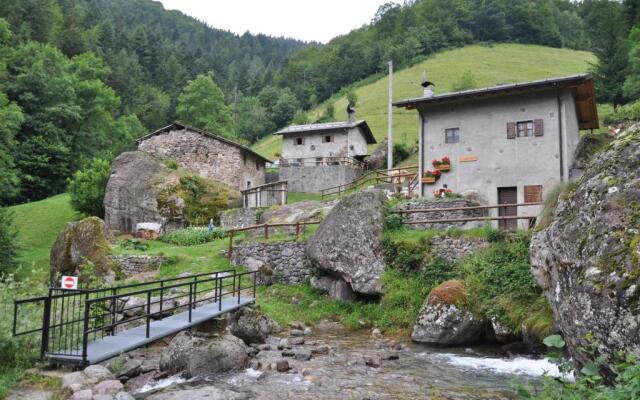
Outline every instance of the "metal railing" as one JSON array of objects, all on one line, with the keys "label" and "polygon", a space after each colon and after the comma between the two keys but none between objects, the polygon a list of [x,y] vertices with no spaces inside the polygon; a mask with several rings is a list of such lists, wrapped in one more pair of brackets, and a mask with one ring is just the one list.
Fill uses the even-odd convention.
[{"label": "metal railing", "polygon": [[[201,304],[217,302],[221,311],[224,297],[235,299],[240,303],[241,293],[250,291],[255,300],[257,271],[241,273],[236,273],[231,270],[189,276],[107,288],[70,290],[59,288],[50,288],[47,296],[36,297],[14,301],[13,336],[18,336],[41,333],[41,357],[66,358],[80,364],[87,364],[87,347],[90,342],[109,336],[116,336],[123,325],[127,325],[127,329],[146,324],[146,337],[149,338],[152,328],[152,320],[161,320],[178,312],[188,312],[188,322],[191,323],[192,311]],[[20,319],[20,309],[32,306],[42,307],[42,321]],[[139,299],[132,304],[128,302],[133,298]]]},{"label": "metal railing", "polygon": [[334,195],[339,196],[359,190],[366,186],[380,184],[402,184],[406,181],[409,181],[409,190],[411,190],[411,183],[417,174],[418,166],[408,166],[401,168],[396,168],[389,170],[375,170],[367,172],[359,178],[351,182],[336,186],[323,189],[320,192],[322,199],[326,197]]},{"label": "metal railing", "polygon": [[322,221],[302,221],[304,222],[290,223],[284,223],[266,224],[254,225],[241,228],[232,229],[227,232],[229,240],[227,256],[230,260],[232,258],[234,237],[237,233],[255,230],[263,230],[264,235],[264,239],[269,239],[269,229],[272,228],[287,228],[285,227],[295,228],[295,241],[299,241],[301,233],[303,233],[307,226],[320,224]]},{"label": "metal railing", "polygon": [[366,167],[366,163],[351,157],[309,157],[305,158],[301,158],[279,159],[279,167],[292,167],[315,166],[320,166],[343,165],[359,167],[364,169]]},{"label": "metal railing", "polygon": [[262,207],[269,207],[275,205],[283,205],[287,203],[288,184],[287,181],[280,181],[262,185],[240,191],[243,198],[243,208]]}]

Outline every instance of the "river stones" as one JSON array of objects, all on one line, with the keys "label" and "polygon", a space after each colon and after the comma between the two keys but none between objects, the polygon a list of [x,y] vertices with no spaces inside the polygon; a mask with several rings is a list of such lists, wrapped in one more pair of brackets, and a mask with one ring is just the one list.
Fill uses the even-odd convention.
[{"label": "river stones", "polygon": [[246,307],[229,314],[228,321],[230,331],[233,335],[242,339],[246,344],[257,343],[264,343],[266,338],[270,335],[274,333],[280,332],[281,328],[278,323],[253,307]]}]

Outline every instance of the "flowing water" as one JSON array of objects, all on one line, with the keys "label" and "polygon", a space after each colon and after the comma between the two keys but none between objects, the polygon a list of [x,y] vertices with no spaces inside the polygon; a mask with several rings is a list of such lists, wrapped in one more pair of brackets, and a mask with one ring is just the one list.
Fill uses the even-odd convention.
[{"label": "flowing water", "polygon": [[[507,357],[494,347],[480,347],[437,349],[413,343],[404,343],[401,351],[393,351],[365,334],[341,331],[318,333],[306,338],[310,346],[324,344],[331,346],[332,350],[328,355],[317,355],[308,361],[298,361],[288,357],[292,369],[287,373],[250,368],[240,372],[192,379],[186,382],[178,377],[171,377],[170,390],[184,391],[211,386],[241,394],[242,398],[271,400],[294,399],[513,399],[519,386],[535,386],[543,374],[559,376],[558,368],[546,360],[521,356]],[[274,346],[274,351],[262,351],[255,360],[263,366],[282,358]],[[377,355],[383,358],[381,366],[377,368],[365,366],[364,357]],[[148,386],[143,389],[150,393],[156,392],[157,387]],[[397,360],[383,360],[391,354],[399,355]],[[155,384],[168,385],[161,381]]]}]

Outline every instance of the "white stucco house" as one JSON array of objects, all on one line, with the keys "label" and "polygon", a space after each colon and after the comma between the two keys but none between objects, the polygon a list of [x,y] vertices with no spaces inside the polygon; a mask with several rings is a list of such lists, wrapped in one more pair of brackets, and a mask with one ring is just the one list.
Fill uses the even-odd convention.
[{"label": "white stucco house", "polygon": [[[433,190],[445,185],[457,193],[475,193],[489,205],[500,204],[533,203],[542,201],[545,193],[559,183],[570,180],[574,174],[571,170],[575,149],[580,137],[580,130],[595,129],[599,127],[593,79],[587,75],[571,76],[435,95],[427,85],[422,97],[395,102],[394,106],[417,110],[419,114],[419,172],[421,177],[433,170],[432,161],[446,156],[450,158],[451,170],[443,173],[435,184],[426,183],[429,179],[421,179],[418,192],[425,197],[433,196]],[[538,216],[541,205],[505,209],[500,215]],[[516,220],[501,221],[501,227],[516,227]],[[519,221],[520,226],[525,228],[527,221]]]},{"label": "white stucco house", "polygon": [[363,172],[365,166],[364,161],[368,154],[368,145],[377,143],[374,136],[366,121],[362,120],[356,120],[353,108],[348,108],[348,121],[309,124],[305,125],[292,125],[273,134],[283,136],[281,156],[279,161],[280,171],[280,180],[288,181],[290,191],[299,192],[318,192],[329,187],[348,183],[358,178]]}]

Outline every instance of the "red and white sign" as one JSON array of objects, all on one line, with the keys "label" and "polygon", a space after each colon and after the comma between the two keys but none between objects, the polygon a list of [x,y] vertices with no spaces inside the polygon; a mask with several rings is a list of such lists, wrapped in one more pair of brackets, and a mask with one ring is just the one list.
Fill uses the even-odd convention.
[{"label": "red and white sign", "polygon": [[78,287],[78,277],[72,276],[62,276],[61,283],[61,287],[64,289],[72,290],[76,290]]}]

